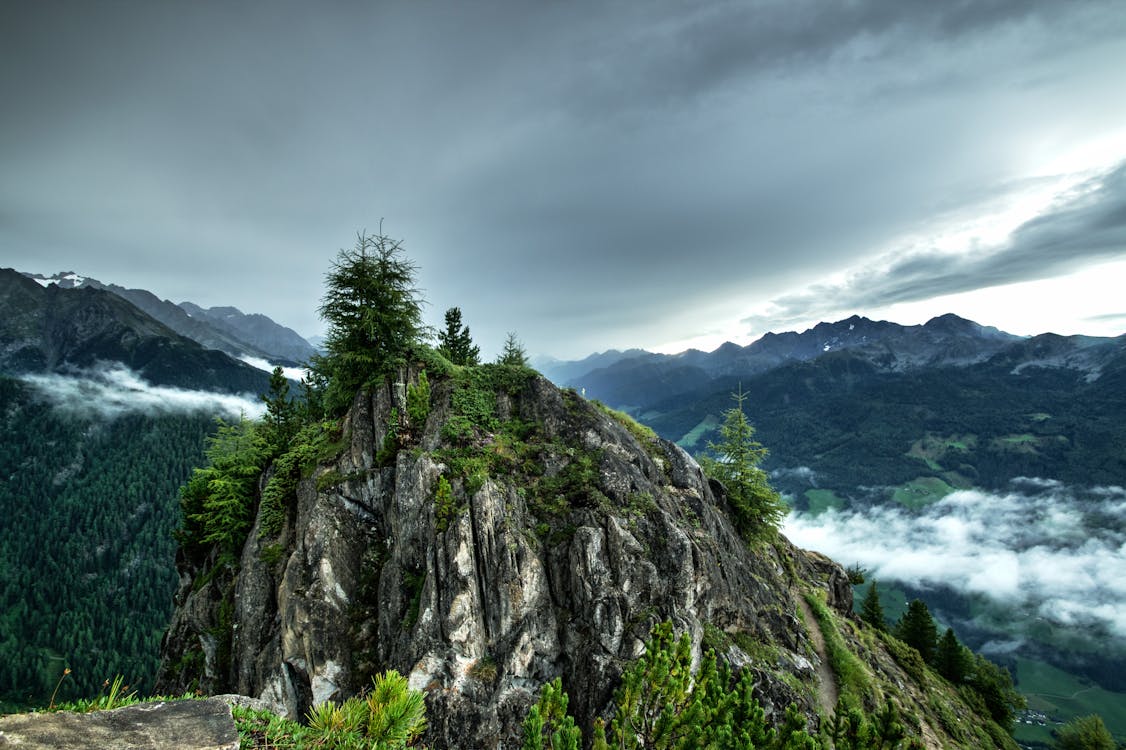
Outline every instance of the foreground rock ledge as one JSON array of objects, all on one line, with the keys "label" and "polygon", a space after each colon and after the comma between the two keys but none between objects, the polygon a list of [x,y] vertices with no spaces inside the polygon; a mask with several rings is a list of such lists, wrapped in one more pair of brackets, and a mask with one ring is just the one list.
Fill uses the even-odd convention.
[{"label": "foreground rock ledge", "polygon": [[99,750],[238,750],[239,739],[229,706],[220,699],[212,698],[205,700],[190,700],[144,703],[113,710],[83,714],[66,712],[27,714],[0,717],[0,748],[40,748],[44,749],[95,748]]}]

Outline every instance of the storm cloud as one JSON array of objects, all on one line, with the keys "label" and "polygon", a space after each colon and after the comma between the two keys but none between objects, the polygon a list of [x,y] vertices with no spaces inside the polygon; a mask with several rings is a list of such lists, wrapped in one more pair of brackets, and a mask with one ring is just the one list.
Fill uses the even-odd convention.
[{"label": "storm cloud", "polygon": [[857,561],[879,581],[897,581],[922,590],[942,586],[990,599],[1010,609],[1065,627],[1094,627],[1126,641],[1126,490],[1120,487],[1074,488],[1046,480],[1016,479],[1010,492],[998,494],[974,490],[956,492],[915,514],[893,505],[846,511],[831,510],[816,516],[794,513],[785,521],[785,534],[797,545],[819,551],[841,561]]},{"label": "storm cloud", "polygon": [[[802,2],[427,3],[365,5],[219,2],[19,3],[0,8],[0,243],[6,263],[30,272],[73,270],[171,299],[260,311],[309,336],[322,327],[314,314],[331,257],[360,230],[384,227],[418,263],[431,324],[457,304],[488,356],[514,328],[532,351],[574,356],[610,346],[649,346],[711,333],[745,335],[747,313],[774,299],[781,313],[758,326],[773,329],[819,307],[802,289],[881,266],[903,236],[925,233],[937,217],[964,223],[1029,182],[1079,170],[1052,160],[1079,145],[1106,143],[1097,166],[1105,170],[1126,156],[1120,71],[1126,63],[1126,16],[1115,2],[867,2],[833,4]],[[989,264],[942,268],[940,287],[993,284],[1024,276],[1051,233],[1030,223],[1027,236]],[[871,297],[847,298],[858,308],[906,294],[911,269],[904,265]],[[1055,216],[1054,230],[1093,228]],[[916,250],[918,273],[932,257]]]}]

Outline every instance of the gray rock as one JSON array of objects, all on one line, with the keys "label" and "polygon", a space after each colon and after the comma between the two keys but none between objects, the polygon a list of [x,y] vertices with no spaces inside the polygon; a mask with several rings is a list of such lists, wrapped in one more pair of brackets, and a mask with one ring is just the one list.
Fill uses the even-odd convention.
[{"label": "gray rock", "polygon": [[[752,552],[729,522],[722,486],[707,481],[691,456],[670,443],[641,444],[626,428],[579,397],[535,376],[518,393],[498,395],[497,414],[537,426],[539,472],[558,477],[581,454],[593,462],[593,476],[567,501],[565,510],[546,521],[543,508],[550,498],[536,498],[538,477],[495,470],[478,488],[448,467],[442,428],[450,416],[452,383],[432,377],[432,409],[425,425],[409,425],[412,446],[399,451],[390,466],[375,465],[399,391],[390,384],[356,400],[344,422],[349,441],[337,457],[301,481],[279,542],[285,550],[278,562],[264,562],[256,524],[243,551],[238,578],[190,587],[202,570],[186,571],[164,650],[157,690],[174,692],[197,686],[208,692],[236,691],[282,707],[289,718],[301,718],[316,701],[345,699],[364,690],[377,672],[395,668],[427,695],[428,744],[435,747],[518,747],[521,721],[543,684],[561,675],[577,720],[585,726],[607,711],[623,667],[640,654],[651,627],[663,619],[692,636],[697,659],[706,631],[762,644],[750,655],[732,643],[725,651],[730,664],[755,670],[759,698],[772,716],[794,702],[816,723],[816,690],[795,691],[793,677],[813,685],[815,652],[797,614],[794,590],[801,586],[827,588],[832,606],[851,607],[851,595],[839,566],[824,558],[811,558],[785,541]],[[433,498],[441,476],[450,481],[460,511],[440,531]],[[205,639],[218,637],[227,606],[230,634],[209,650]],[[183,653],[203,649],[203,669],[190,669]]]},{"label": "gray rock", "polygon": [[238,750],[239,739],[229,706],[221,700],[213,698],[205,700],[190,700],[144,703],[108,711],[85,713],[62,712],[23,714],[0,717],[0,747],[6,747],[48,750],[72,750],[88,748],[99,750]]}]

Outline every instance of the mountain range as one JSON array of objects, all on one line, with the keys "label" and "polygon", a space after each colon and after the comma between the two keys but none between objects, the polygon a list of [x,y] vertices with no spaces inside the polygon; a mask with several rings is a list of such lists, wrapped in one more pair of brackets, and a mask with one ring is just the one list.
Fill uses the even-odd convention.
[{"label": "mountain range", "polygon": [[23,274],[45,287],[54,285],[62,289],[93,288],[110,292],[127,301],[177,333],[198,343],[206,348],[218,350],[238,359],[250,357],[288,366],[296,366],[307,361],[317,350],[296,332],[275,322],[263,314],[245,314],[235,307],[214,307],[207,309],[188,301],[175,304],[143,289],[128,289],[115,284],[106,284],[90,277],[81,276],[73,272],[61,272],[50,276],[27,273]]},{"label": "mountain range", "polygon": [[[728,343],[709,353],[692,350],[674,355],[639,352],[606,353],[579,363],[559,363],[548,368],[548,376],[570,376],[562,383],[626,412],[693,452],[705,449],[737,389],[746,394],[745,410],[771,454],[765,464],[800,504],[812,473],[785,472],[800,467],[812,469],[819,486],[855,495],[859,487],[894,486],[918,477],[937,477],[953,487],[998,487],[1019,474],[1072,482],[1122,484],[1126,471],[1126,336],[1111,338],[1046,334],[1022,338],[948,314],[912,327],[855,316],[835,323],[822,323],[802,333],[768,334],[745,348]],[[933,442],[944,439],[964,446],[954,455],[936,456]],[[970,448],[954,437],[974,435]],[[578,375],[584,362],[597,366]]]}]

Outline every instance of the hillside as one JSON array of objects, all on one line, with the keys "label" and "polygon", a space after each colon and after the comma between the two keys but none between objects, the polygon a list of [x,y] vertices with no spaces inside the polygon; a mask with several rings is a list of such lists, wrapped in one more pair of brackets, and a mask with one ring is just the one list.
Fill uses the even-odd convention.
[{"label": "hillside", "polygon": [[636,657],[653,624],[665,620],[692,637],[694,650],[714,647],[725,661],[754,672],[757,696],[774,722],[793,704],[814,730],[829,714],[839,690],[873,713],[888,699],[900,707],[911,732],[931,747],[1014,747],[1008,736],[902,646],[855,621],[848,579],[840,565],[781,540],[752,549],[733,531],[723,486],[707,480],[686,452],[523,368],[502,366],[453,367],[434,357],[359,395],[341,421],[308,426],[255,482],[244,501],[252,519],[237,536],[208,544],[206,527],[186,527],[175,614],[164,644],[159,690],[235,691],[268,700],[290,716],[301,716],[313,703],[355,695],[376,672],[394,667],[426,694],[431,747],[511,747],[519,736],[521,720],[543,684],[560,676],[581,726],[604,714],[622,667]]},{"label": "hillside", "polygon": [[276,364],[297,365],[309,359],[315,352],[312,346],[295,332],[260,314],[245,314],[233,307],[215,307],[206,309],[187,301],[177,304],[161,299],[148,290],[127,288],[70,272],[62,272],[49,276],[27,273],[23,274],[45,287],[53,284],[62,289],[92,288],[107,291],[129,302],[143,312],[179,334],[196,342],[205,348],[219,350],[235,358],[249,357],[264,359]]},{"label": "hillside", "polygon": [[92,287],[64,289],[56,285],[44,286],[12,269],[0,269],[0,373],[64,373],[93,368],[100,363],[121,363],[153,384],[230,392],[262,392],[268,383],[268,374],[182,336],[115,294]]}]

